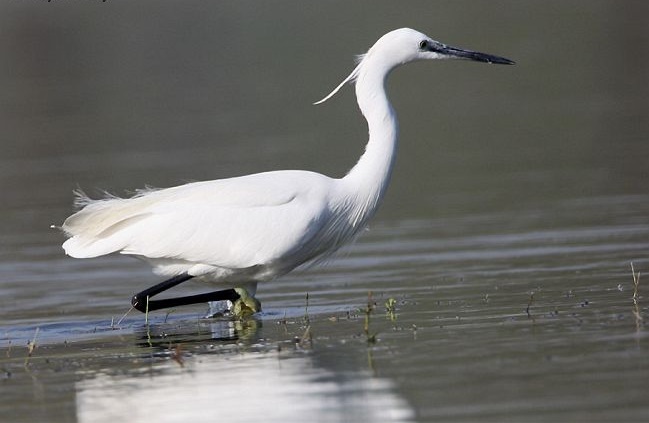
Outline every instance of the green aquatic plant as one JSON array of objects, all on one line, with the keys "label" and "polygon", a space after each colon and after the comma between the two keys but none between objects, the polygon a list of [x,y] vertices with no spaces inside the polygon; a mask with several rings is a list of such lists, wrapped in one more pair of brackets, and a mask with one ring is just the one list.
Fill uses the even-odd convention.
[{"label": "green aquatic plant", "polygon": [[396,306],[397,302],[395,298],[389,297],[385,304],[386,312],[387,317],[392,321],[396,321]]}]

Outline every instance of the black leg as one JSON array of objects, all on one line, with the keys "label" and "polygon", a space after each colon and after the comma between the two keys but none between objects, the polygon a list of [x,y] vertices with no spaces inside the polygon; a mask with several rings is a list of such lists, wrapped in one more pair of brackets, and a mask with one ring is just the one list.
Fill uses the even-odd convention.
[{"label": "black leg", "polygon": [[235,301],[240,298],[239,294],[233,289],[229,289],[189,296],[172,298],[160,300],[151,300],[150,298],[194,277],[186,273],[183,273],[160,283],[138,293],[132,297],[131,303],[134,308],[142,312],[150,311],[177,306],[208,302],[211,301],[221,301],[226,300]]}]

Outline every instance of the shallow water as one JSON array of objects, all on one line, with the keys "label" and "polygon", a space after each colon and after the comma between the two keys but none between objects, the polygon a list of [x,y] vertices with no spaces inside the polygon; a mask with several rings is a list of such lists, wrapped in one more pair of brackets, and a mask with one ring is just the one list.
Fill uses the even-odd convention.
[{"label": "shallow water", "polygon": [[[649,192],[647,188],[649,149],[649,52],[645,2],[583,2],[454,2],[450,4],[371,2],[376,16],[366,17],[367,4],[326,2],[305,10],[288,1],[271,7],[246,2],[172,7],[170,3],[106,4],[3,4],[0,19],[1,78],[7,87],[0,106],[4,134],[0,139],[0,181],[4,201],[0,213],[0,416],[7,421],[271,421],[639,421],[649,416],[647,316],[649,309],[643,275],[635,307],[631,262],[640,274],[649,270]],[[406,23],[446,42],[516,59],[514,68],[454,63],[416,65],[396,71],[389,84],[402,131],[400,155],[385,203],[368,232],[325,266],[295,272],[258,288],[264,312],[244,322],[202,318],[207,307],[197,306],[152,313],[148,323],[134,311],[123,318],[131,294],[158,282],[144,264],[120,256],[78,261],[62,255],[62,236],[48,225],[59,224],[71,211],[71,190],[80,187],[97,196],[103,189],[119,194],[147,185],[162,186],[279,168],[306,168],[340,176],[361,153],[366,133],[348,89],[328,105],[308,108],[351,69],[351,55],[362,51],[386,30]],[[207,288],[188,282],[177,293],[199,293]],[[397,301],[393,313],[385,310],[388,299]],[[369,333],[363,331],[370,302]]]}]

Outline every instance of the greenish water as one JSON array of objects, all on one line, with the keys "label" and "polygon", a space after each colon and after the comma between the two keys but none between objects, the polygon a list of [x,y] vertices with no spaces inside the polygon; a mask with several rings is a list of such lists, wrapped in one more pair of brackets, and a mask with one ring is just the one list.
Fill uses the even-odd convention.
[{"label": "greenish water", "polygon": [[[649,269],[649,88],[648,7],[642,2],[394,2],[255,3],[141,2],[130,4],[112,2],[3,3],[0,15],[1,96],[0,183],[4,201],[0,213],[0,413],[3,421],[323,421],[639,421],[649,416],[649,341],[646,324],[649,309],[645,279],[641,276],[636,306],[631,262],[641,275]],[[296,272],[258,288],[264,311],[246,322],[203,319],[205,306],[152,313],[148,324],[134,311],[118,323],[133,293],[158,282],[145,265],[122,257],[76,260],[63,256],[60,233],[48,229],[71,213],[71,190],[80,187],[97,196],[103,189],[119,194],[147,185],[160,186],[282,168],[310,169],[341,176],[361,154],[367,132],[348,88],[325,106],[310,107],[350,71],[354,54],[362,52],[386,31],[407,24],[444,42],[515,59],[517,66],[501,67],[458,62],[426,63],[400,69],[390,78],[390,92],[401,122],[401,146],[393,180],[384,204],[367,234],[325,266]],[[177,293],[197,293],[206,288],[188,283]],[[370,291],[369,337],[364,329]],[[385,310],[388,299],[396,300],[394,313]],[[28,341],[37,344],[29,356]]]}]

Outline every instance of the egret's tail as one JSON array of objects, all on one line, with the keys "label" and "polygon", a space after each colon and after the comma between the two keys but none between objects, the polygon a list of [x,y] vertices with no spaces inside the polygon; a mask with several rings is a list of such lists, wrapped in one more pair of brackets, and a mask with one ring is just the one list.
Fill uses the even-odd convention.
[{"label": "egret's tail", "polygon": [[78,212],[67,218],[61,228],[70,238],[62,244],[67,255],[77,258],[90,258],[108,254],[122,250],[126,245],[127,241],[124,229],[149,215],[143,208],[142,197],[127,199],[112,196],[96,200],[91,199],[81,191],[75,191],[75,205],[82,208]]}]

